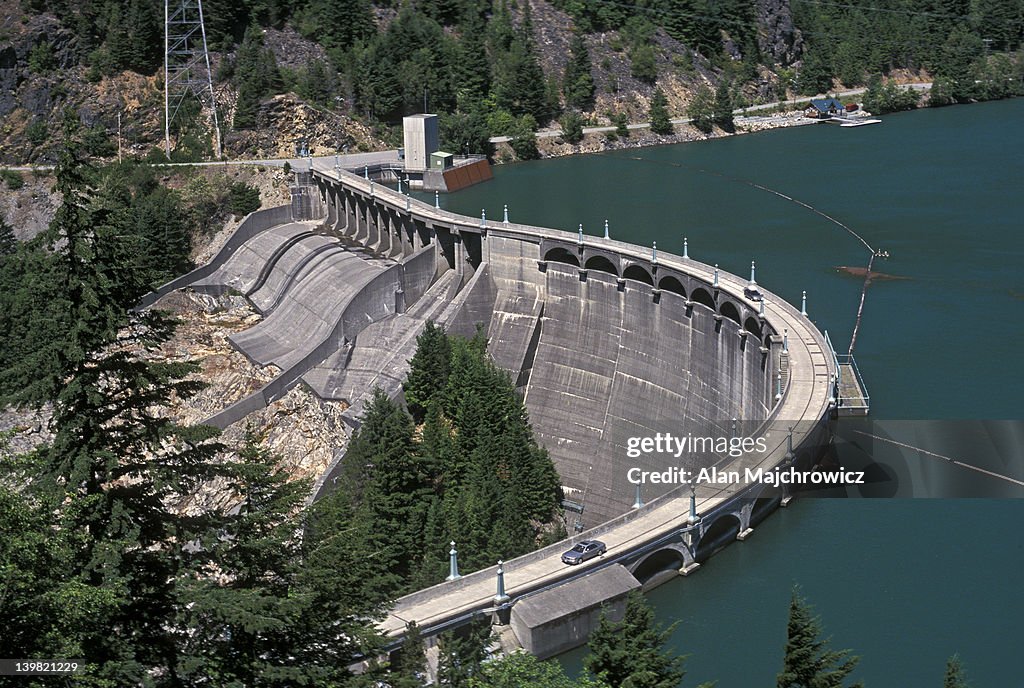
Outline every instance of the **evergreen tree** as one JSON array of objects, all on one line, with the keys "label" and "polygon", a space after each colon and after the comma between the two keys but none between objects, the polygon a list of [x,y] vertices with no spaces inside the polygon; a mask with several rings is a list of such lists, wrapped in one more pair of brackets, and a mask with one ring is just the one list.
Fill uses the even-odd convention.
[{"label": "evergreen tree", "polygon": [[478,104],[474,104],[467,110],[450,115],[442,113],[439,118],[439,134],[444,150],[488,155],[491,151],[490,134],[487,124],[487,119],[482,107]]},{"label": "evergreen tree", "polygon": [[589,642],[590,654],[584,659],[584,667],[601,683],[613,688],[641,686],[652,688],[677,688],[685,674],[681,667],[682,659],[675,656],[663,648],[676,626],[663,630],[655,623],[653,610],[637,590],[627,595],[625,613],[620,623],[611,622],[605,610],[602,613],[598,628],[592,633]]},{"label": "evergreen tree", "polygon": [[622,138],[628,138],[630,135],[630,131],[628,127],[628,118],[627,114],[623,112],[610,116],[611,121],[616,127],[615,134]]},{"label": "evergreen tree", "polygon": [[300,562],[299,542],[295,535],[294,515],[309,488],[309,481],[288,481],[286,474],[275,469],[278,459],[260,445],[260,439],[249,430],[239,456],[240,461],[227,467],[239,501],[230,512],[220,514],[216,528],[197,548],[188,552],[189,570],[217,570],[218,577],[184,575],[178,583],[177,627],[185,631],[179,637],[181,653],[176,670],[181,679],[198,682],[214,675],[225,684],[235,681],[240,685],[274,685],[277,675],[320,677],[322,669],[315,665],[293,665],[293,655],[302,650],[302,637],[294,622],[308,600],[295,590]]},{"label": "evergreen tree", "polygon": [[714,122],[714,96],[710,88],[702,84],[694,93],[692,99],[687,108],[687,116],[691,119],[694,126],[699,130],[709,134],[712,131]]},{"label": "evergreen tree", "polygon": [[428,321],[423,331],[417,338],[416,352],[410,362],[410,370],[404,384],[406,402],[410,411],[417,423],[422,422],[425,417],[428,403],[446,387],[448,380],[451,351],[449,340],[443,329],[432,321]]},{"label": "evergreen tree", "polygon": [[17,251],[18,243],[13,228],[0,213],[0,265],[5,257],[12,255]]},{"label": "evergreen tree", "polygon": [[593,105],[595,87],[591,72],[591,63],[586,43],[580,34],[574,33],[570,42],[570,54],[568,63],[565,70],[563,82],[563,90],[567,107],[586,110]]},{"label": "evergreen tree", "polygon": [[969,684],[958,655],[954,655],[947,660],[943,684],[943,688],[969,688]]},{"label": "evergreen tree", "polygon": [[373,35],[374,25],[370,5],[366,0],[311,0],[298,18],[298,25],[302,33],[310,38],[314,38],[328,49],[344,50],[350,48],[359,40]]},{"label": "evergreen tree", "polygon": [[[179,363],[148,363],[135,357],[128,346],[154,347],[166,341],[174,327],[158,312],[137,313],[131,309],[145,288],[107,207],[95,203],[73,121],[65,122],[66,147],[55,172],[61,203],[49,228],[31,245],[38,253],[34,287],[46,296],[50,308],[36,308],[28,330],[34,334],[22,358],[3,373],[8,380],[22,380],[23,384],[4,384],[14,402],[35,407],[50,401],[53,441],[36,452],[31,490],[55,509],[50,512],[57,528],[74,534],[61,576],[93,588],[104,601],[68,640],[97,665],[95,677],[118,684],[140,684],[151,667],[174,667],[177,653],[168,619],[177,601],[172,580],[181,572],[185,545],[201,536],[208,522],[202,517],[186,517],[171,509],[177,499],[196,490],[200,483],[220,473],[211,460],[217,445],[210,443],[212,428],[182,428],[153,410],[168,403],[172,397],[186,398],[198,389],[197,383],[182,381],[195,367]],[[50,319],[59,312],[56,330]]]},{"label": "evergreen tree", "polygon": [[935,76],[949,85],[951,98],[959,103],[974,98],[977,94],[975,62],[982,55],[984,48],[982,40],[967,28],[957,27],[949,35],[942,47],[940,64],[936,66]]},{"label": "evergreen tree", "polygon": [[720,80],[715,92],[712,109],[712,118],[715,124],[727,131],[732,131],[734,127],[733,118],[733,106],[729,80],[724,78]]},{"label": "evergreen tree", "polygon": [[631,74],[639,80],[648,84],[654,84],[657,79],[657,68],[654,47],[647,43],[643,43],[634,47],[630,52],[631,66]]},{"label": "evergreen tree", "polygon": [[849,650],[836,651],[828,649],[828,640],[819,639],[822,631],[820,619],[813,614],[813,610],[794,588],[791,599],[783,670],[777,676],[777,688],[840,688],[846,678],[854,669],[860,659],[851,655]]},{"label": "evergreen tree", "polygon": [[673,133],[674,129],[669,117],[667,98],[662,90],[658,87],[652,96],[649,114],[650,128],[653,133],[663,135]]},{"label": "evergreen tree", "polygon": [[459,55],[454,67],[457,79],[459,108],[464,111],[484,98],[490,90],[491,68],[488,58],[486,39],[487,27],[482,17],[478,13],[470,11],[460,27],[461,39],[458,44]]},{"label": "evergreen tree", "polygon": [[565,113],[561,118],[560,123],[563,138],[569,143],[574,144],[579,143],[584,137],[583,125],[584,121],[581,115],[577,111],[573,110]]},{"label": "evergreen tree", "polygon": [[803,63],[798,74],[796,85],[797,92],[801,94],[810,95],[827,92],[832,87],[832,73],[824,48],[811,47],[803,56]]},{"label": "evergreen tree", "polygon": [[520,160],[532,160],[540,157],[536,136],[537,124],[531,115],[525,115],[517,119],[510,133],[511,138],[510,145]]},{"label": "evergreen tree", "polygon": [[493,87],[496,104],[518,117],[524,114],[530,114],[539,122],[547,122],[552,115],[546,95],[546,82],[538,57],[532,34],[532,25],[527,4],[524,17],[507,52],[498,59],[495,69]]},{"label": "evergreen tree", "polygon": [[406,625],[406,633],[396,659],[391,664],[387,683],[392,688],[421,688],[425,683],[427,662],[422,637],[418,627],[414,620]]},{"label": "evergreen tree", "polygon": [[238,92],[238,96],[233,124],[236,129],[252,128],[256,123],[256,114],[262,99],[275,92],[281,87],[281,79],[273,53],[264,47],[261,28],[252,24],[247,30],[235,57],[234,78]]},{"label": "evergreen tree", "polygon": [[491,630],[489,621],[485,618],[479,617],[466,627],[455,631],[448,631],[440,635],[438,662],[438,671],[437,684],[445,688],[471,688],[473,679],[481,670],[481,666],[487,655],[487,647],[491,640]]}]

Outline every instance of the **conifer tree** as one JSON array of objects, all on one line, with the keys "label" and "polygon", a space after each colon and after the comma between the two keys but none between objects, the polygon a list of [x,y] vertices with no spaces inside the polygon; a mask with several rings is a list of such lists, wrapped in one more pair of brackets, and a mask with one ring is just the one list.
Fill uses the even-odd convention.
[{"label": "conifer tree", "polygon": [[477,618],[466,627],[457,631],[444,632],[440,637],[438,661],[438,675],[437,684],[446,688],[470,688],[473,677],[479,674],[483,662],[487,655],[487,647],[491,639],[491,630],[489,621],[485,618]]},{"label": "conifer tree", "polygon": [[819,639],[822,631],[820,619],[813,614],[813,610],[799,594],[798,589],[794,588],[791,599],[783,670],[777,676],[777,688],[841,688],[846,677],[852,672],[859,661],[859,657],[850,655],[850,650],[835,651],[828,649],[828,640]]},{"label": "conifer tree", "polygon": [[465,111],[471,104],[479,101],[485,97],[490,90],[491,70],[486,46],[487,27],[482,17],[476,11],[469,11],[460,26],[461,39],[458,44],[458,59],[454,67],[457,76],[459,108]]},{"label": "conifer tree", "polygon": [[264,47],[262,31],[257,25],[251,25],[246,31],[242,42],[237,51],[234,68],[234,80],[238,90],[238,96],[233,124],[236,129],[252,128],[256,123],[256,113],[262,99],[275,92],[281,86],[281,79],[273,53]]},{"label": "conifer tree", "polygon": [[12,255],[16,252],[18,243],[13,228],[0,213],[0,262],[4,257]]},{"label": "conifer tree", "polygon": [[638,590],[627,595],[625,611],[622,621],[618,623],[612,622],[603,610],[598,629],[592,633],[588,643],[591,653],[584,659],[584,666],[598,681],[612,688],[643,686],[650,688],[676,688],[685,674],[681,667],[682,660],[664,648],[675,626],[663,630],[655,623],[653,610]]},{"label": "conifer tree", "polygon": [[[31,311],[29,329],[34,335],[21,358],[4,373],[21,384],[6,385],[14,402],[34,407],[50,402],[53,440],[35,453],[32,491],[55,506],[52,516],[61,530],[80,535],[72,540],[62,576],[93,588],[106,602],[77,628],[69,642],[77,643],[84,656],[97,664],[96,677],[119,684],[139,684],[150,667],[173,667],[177,660],[169,619],[176,601],[172,580],[181,572],[184,546],[201,536],[208,522],[202,517],[187,518],[171,509],[174,502],[220,472],[210,461],[218,445],[210,443],[212,428],[183,428],[152,411],[176,396],[187,398],[199,385],[181,380],[195,368],[182,363],[150,363],[138,359],[130,347],[152,348],[167,340],[174,326],[158,312],[138,313],[130,310],[145,289],[107,208],[94,203],[93,176],[83,159],[73,120],[65,123],[66,146],[56,170],[56,190],[63,199],[49,228],[36,241],[36,288],[46,296],[48,307]],[[57,313],[57,326],[48,322]]]},{"label": "conifer tree", "polygon": [[673,133],[673,127],[669,116],[667,99],[663,91],[659,88],[654,91],[651,102],[649,114],[650,128],[653,133],[663,135]]},{"label": "conifer tree", "polygon": [[424,685],[427,663],[424,646],[421,634],[414,620],[407,624],[404,638],[396,660],[390,666],[387,683],[392,688],[419,688]]},{"label": "conifer tree", "polygon": [[712,131],[714,122],[714,97],[711,91],[707,86],[702,84],[698,87],[694,93],[691,101],[687,108],[687,115],[692,121],[695,128],[708,134]]},{"label": "conifer tree", "polygon": [[943,688],[969,688],[969,684],[962,666],[962,664],[958,655],[954,655],[947,660],[943,684]]},{"label": "conifer tree", "polygon": [[443,329],[432,321],[428,321],[423,331],[417,338],[417,347],[413,357],[410,361],[410,370],[404,385],[406,402],[413,417],[418,423],[424,420],[429,402],[446,387],[448,379],[451,350],[449,340]]},{"label": "conifer tree", "polygon": [[198,682],[215,675],[225,684],[234,681],[242,685],[270,684],[274,675],[283,672],[299,674],[314,669],[308,666],[293,667],[292,656],[303,643],[293,621],[307,601],[295,591],[300,561],[299,543],[293,519],[309,488],[309,481],[289,481],[284,473],[276,470],[277,458],[260,445],[260,439],[249,430],[237,462],[226,466],[239,501],[229,512],[219,514],[213,531],[195,548],[188,551],[189,571],[216,571],[218,576],[184,575],[178,582],[177,627],[182,631],[179,635],[180,656],[176,671],[182,679]]},{"label": "conifer tree", "polygon": [[730,131],[734,128],[733,121],[733,106],[729,80],[724,78],[720,80],[715,92],[713,104],[713,122],[726,131]]},{"label": "conifer tree", "polygon": [[579,33],[574,33],[570,42],[570,54],[563,78],[563,91],[567,107],[583,110],[588,110],[593,104],[595,86],[591,72],[591,63],[589,53],[583,37]]},{"label": "conifer tree", "polygon": [[586,677],[576,680],[568,676],[557,660],[540,661],[535,656],[522,651],[515,651],[510,654],[491,660],[482,665],[481,671],[470,679],[470,688],[522,688],[528,686],[532,688],[601,688],[604,684],[597,683]]},{"label": "conifer tree", "polygon": [[508,50],[497,62],[493,87],[497,104],[517,117],[529,113],[539,122],[547,122],[552,115],[546,95],[546,81],[538,57],[532,34],[532,20],[526,4],[522,21]]}]

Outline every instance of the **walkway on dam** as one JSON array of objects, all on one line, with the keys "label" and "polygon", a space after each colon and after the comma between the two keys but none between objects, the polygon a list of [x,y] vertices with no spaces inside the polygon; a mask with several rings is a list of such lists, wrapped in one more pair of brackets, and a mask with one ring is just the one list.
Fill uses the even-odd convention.
[{"label": "walkway on dam", "polygon": [[[687,525],[689,497],[668,495],[561,543],[504,563],[506,593],[513,598],[602,566],[679,531]],[[832,399],[834,362],[823,337],[799,310],[766,291],[766,317],[777,332],[788,331],[788,349],[784,396],[766,422],[769,453],[760,465],[767,468],[783,463],[789,429],[794,426],[793,444],[798,447],[810,431],[811,422],[827,416]],[[491,608],[496,590],[495,567],[407,595],[397,601],[388,617],[381,623],[381,629],[393,637],[402,636],[407,622],[414,621],[426,632],[466,615]],[[327,179],[344,179],[345,185],[403,211],[408,203],[413,216],[427,223],[450,227],[466,233],[493,231],[511,236],[520,235],[536,243],[540,238],[576,243],[578,235],[563,231],[466,217],[408,199],[388,187],[365,180],[360,176],[335,172],[329,159],[314,160],[315,170]],[[606,557],[577,567],[565,566],[558,556],[575,541],[597,536],[609,546]],[[715,274],[714,267],[685,258],[659,252],[658,265],[681,270],[712,285]],[[651,250],[602,237],[586,236],[581,239],[586,245],[602,248],[643,262],[651,259]],[[741,485],[721,489],[702,485],[698,490],[698,514],[708,513],[732,497]],[[747,281],[725,272],[719,273],[719,288],[732,299],[741,302]],[[718,468],[742,471],[756,459],[746,458]],[[755,310],[759,304],[746,301]]]}]

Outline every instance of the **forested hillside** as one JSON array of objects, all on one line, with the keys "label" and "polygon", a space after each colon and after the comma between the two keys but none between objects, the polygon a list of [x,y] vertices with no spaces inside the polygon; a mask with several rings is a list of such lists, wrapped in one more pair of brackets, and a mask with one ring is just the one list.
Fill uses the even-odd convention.
[{"label": "forested hillside", "polygon": [[[397,143],[394,126],[404,114],[428,110],[441,113],[444,145],[455,152],[487,152],[489,135],[520,135],[579,112],[581,122],[646,121],[656,87],[665,93],[670,116],[681,116],[699,88],[721,89],[736,106],[866,84],[873,75],[924,73],[940,78],[940,96],[949,102],[1003,95],[973,84],[986,81],[1020,82],[1021,61],[994,57],[1019,50],[1024,29],[1024,0],[721,0],[655,0],[639,3],[610,0],[378,0],[206,0],[204,10],[229,153],[258,153],[272,144],[252,133],[273,127],[333,150]],[[12,10],[0,33],[0,113],[21,145],[4,147],[5,157],[46,149],[55,111],[67,106],[86,109],[97,137],[114,134],[117,109],[135,112],[138,146],[155,145],[160,140],[163,9],[158,0],[23,0],[19,6],[8,0]],[[176,127],[178,146],[191,157],[211,154],[207,127],[194,125],[187,112]],[[300,120],[286,121],[299,102],[272,98],[290,91],[311,108]],[[352,117],[371,128],[357,131],[345,128]],[[101,94],[98,104],[76,78]],[[340,135],[326,135],[324,128],[345,129]]]}]

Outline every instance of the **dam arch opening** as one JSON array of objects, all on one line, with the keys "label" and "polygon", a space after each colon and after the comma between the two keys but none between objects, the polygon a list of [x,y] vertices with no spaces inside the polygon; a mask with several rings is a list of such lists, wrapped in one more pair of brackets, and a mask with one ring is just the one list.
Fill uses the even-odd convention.
[{"label": "dam arch opening", "polygon": [[585,264],[585,269],[590,270],[595,270],[608,273],[618,277],[618,268],[607,258],[604,256],[598,255],[588,258]]},{"label": "dam arch opening", "polygon": [[677,294],[685,299],[686,295],[685,289],[680,280],[673,276],[669,275],[664,277],[659,281],[658,286],[660,290]]},{"label": "dam arch opening", "polygon": [[556,247],[547,251],[544,256],[544,261],[557,262],[569,264],[580,268],[580,263],[578,257],[568,250],[562,247]]},{"label": "dam arch opening", "polygon": [[718,517],[703,534],[696,547],[694,557],[697,562],[702,563],[735,539],[739,533],[741,524],[740,519],[731,512]]},{"label": "dam arch opening", "polygon": [[731,320],[738,325],[741,325],[740,314],[738,309],[734,303],[728,300],[723,301],[723,302],[719,312],[722,316]]},{"label": "dam arch opening", "polygon": [[714,312],[717,311],[714,300],[709,292],[701,287],[693,289],[690,300],[694,302],[702,305]]},{"label": "dam arch opening", "polygon": [[673,547],[667,547],[648,555],[638,563],[632,571],[633,577],[643,585],[660,575],[670,571],[678,571],[687,564],[686,558],[679,550]]},{"label": "dam arch opening", "polygon": [[622,277],[625,279],[641,282],[653,287],[654,283],[653,278],[649,272],[643,267],[634,264],[627,267],[624,269]]}]

